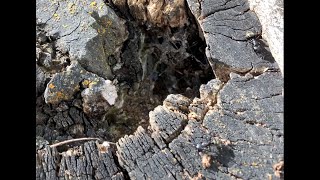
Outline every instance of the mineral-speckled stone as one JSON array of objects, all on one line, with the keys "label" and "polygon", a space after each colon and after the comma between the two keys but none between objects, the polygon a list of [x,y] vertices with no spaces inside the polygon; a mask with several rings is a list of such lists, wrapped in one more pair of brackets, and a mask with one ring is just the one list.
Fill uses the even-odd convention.
[{"label": "mineral-speckled stone", "polygon": [[43,24],[47,35],[56,39],[56,46],[63,52],[69,52],[70,58],[73,60],[78,60],[85,69],[107,79],[114,78],[108,63],[108,57],[112,55],[118,57],[124,41],[127,39],[128,35],[124,20],[120,18],[115,14],[114,10],[107,6],[102,0],[88,1],[60,1],[54,0],[50,1],[44,0],[37,0],[36,4],[37,8],[37,24]]},{"label": "mineral-speckled stone", "polygon": [[106,80],[98,76],[83,69],[77,61],[73,61],[66,71],[59,73],[55,74],[48,84],[44,95],[46,103],[54,104],[58,104],[62,101],[69,101],[73,99],[75,94],[80,91],[80,87],[86,88],[81,92],[83,98],[83,102],[82,106],[85,113],[95,115],[99,115],[107,110],[109,106],[114,105],[117,98],[117,91],[115,85],[112,84],[110,80]]},{"label": "mineral-speckled stone", "polygon": [[83,104],[82,104],[84,112],[88,114],[96,115],[100,115],[105,112],[106,112],[109,107],[114,104],[117,97],[117,93],[115,85],[112,84],[111,81],[107,80],[103,81],[105,80],[92,81],[89,79],[83,80],[83,84],[88,84],[88,88],[87,88],[81,92],[81,96],[83,97]]},{"label": "mineral-speckled stone", "polygon": [[77,92],[80,91],[80,84],[79,84],[83,79],[87,72],[77,63],[72,63],[67,69],[66,71],[59,73],[55,74],[49,82],[44,93],[45,102],[47,103],[54,104],[58,104],[62,101],[66,101],[71,100],[73,99],[73,95]]}]

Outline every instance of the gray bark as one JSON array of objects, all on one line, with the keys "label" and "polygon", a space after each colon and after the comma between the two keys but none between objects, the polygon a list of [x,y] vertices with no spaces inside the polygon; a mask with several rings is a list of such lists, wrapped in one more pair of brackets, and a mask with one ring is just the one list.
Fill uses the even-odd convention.
[{"label": "gray bark", "polygon": [[[36,93],[37,97],[36,116],[37,131],[36,148],[36,179],[181,179],[283,179],[283,78],[277,62],[279,58],[263,39],[270,31],[265,32],[266,26],[260,24],[262,13],[250,11],[248,0],[187,0],[183,6],[180,0],[175,4],[168,1],[150,1],[144,6],[143,2],[115,0],[111,3],[100,1],[80,2],[37,0]],[[70,142],[57,146],[51,144],[84,137],[96,137],[100,140]],[[211,67],[216,77],[205,84],[200,82]],[[132,121],[123,111],[129,112],[138,119],[143,118],[145,122],[143,126],[139,126],[138,121]],[[192,33],[204,39],[203,45],[196,45],[202,41],[193,41]],[[102,140],[117,139],[114,144]],[[156,18],[155,13],[161,13],[160,19]],[[272,42],[273,37],[269,36],[266,40]],[[154,89],[163,93],[156,95]],[[118,135],[126,134],[117,140]],[[136,11],[143,8],[143,12]],[[196,56],[194,52],[202,54]],[[114,127],[122,125],[119,129]]]}]

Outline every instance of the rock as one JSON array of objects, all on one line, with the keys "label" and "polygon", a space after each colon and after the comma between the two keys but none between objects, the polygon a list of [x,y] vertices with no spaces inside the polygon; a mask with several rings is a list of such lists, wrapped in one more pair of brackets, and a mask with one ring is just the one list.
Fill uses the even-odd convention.
[{"label": "rock", "polygon": [[84,112],[88,114],[93,114],[91,115],[97,116],[102,114],[105,113],[110,106],[114,105],[115,101],[118,96],[117,95],[116,87],[108,80],[102,80],[97,81],[99,83],[95,83],[96,81],[84,80],[83,83],[84,84],[88,83],[89,84],[88,88],[87,88],[81,92],[81,95],[83,99],[83,104],[82,104]]},{"label": "rock", "polygon": [[110,106],[114,105],[117,98],[117,91],[115,85],[112,84],[111,81],[103,79],[95,74],[88,72],[82,68],[78,62],[74,61],[67,69],[66,71],[59,73],[55,74],[47,85],[44,96],[46,101],[44,102],[57,105],[62,101],[70,101],[74,99],[74,95],[78,92],[80,92],[81,87],[85,88],[81,93],[83,100],[82,106],[85,113],[95,116],[100,115],[107,111]]},{"label": "rock", "polygon": [[106,90],[102,91],[102,96],[110,105],[114,105],[118,96],[117,93],[116,86],[112,84],[113,83],[109,80],[106,80],[105,83],[104,87],[105,89]]},{"label": "rock", "polygon": [[269,44],[270,50],[274,58],[278,64],[280,69],[281,69],[282,75],[284,71],[283,66],[283,33],[284,23],[283,18],[284,14],[283,10],[284,3],[283,5],[283,0],[248,0],[250,7],[251,10],[256,14],[260,21],[262,26],[262,37],[267,40],[268,44]]},{"label": "rock", "polygon": [[75,93],[79,91],[80,91],[80,82],[85,78],[83,77],[87,74],[85,70],[77,63],[72,63],[68,68],[66,71],[59,73],[55,74],[49,82],[44,93],[45,102],[47,103],[54,104],[58,104],[62,101],[67,101],[72,100]]},{"label": "rock", "polygon": [[37,12],[37,24],[44,24],[44,31],[47,32],[47,36],[51,37],[56,40],[56,46],[61,51],[68,51],[71,59],[79,61],[82,66],[87,70],[107,79],[114,78],[109,65],[108,58],[112,56],[119,58],[121,48],[128,35],[124,20],[118,17],[113,10],[105,4],[102,0],[74,2],[66,1],[53,1],[37,0],[36,6]]},{"label": "rock", "polygon": [[61,52],[56,49],[55,42],[53,42],[50,38],[45,35],[45,33],[40,26],[35,26],[37,27],[36,34],[37,32],[36,37],[37,40],[36,45],[36,60],[37,66],[40,66],[46,73],[50,74],[54,74],[58,72],[64,71],[66,66],[69,65],[70,61],[67,52]]}]

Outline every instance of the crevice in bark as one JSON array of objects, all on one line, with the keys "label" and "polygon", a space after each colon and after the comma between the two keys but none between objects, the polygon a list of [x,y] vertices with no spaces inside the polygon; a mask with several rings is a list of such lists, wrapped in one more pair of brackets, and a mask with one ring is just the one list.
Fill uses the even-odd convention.
[{"label": "crevice in bark", "polygon": [[[136,129],[140,125],[145,128],[149,125],[149,112],[162,103],[163,100],[170,94],[181,94],[189,98],[199,97],[199,87],[215,77],[205,55],[206,44],[204,40],[202,32],[199,28],[193,15],[189,17],[190,24],[181,28],[159,27],[154,27],[150,29],[146,25],[142,25],[134,21],[127,21],[127,26],[129,30],[129,38],[124,44],[121,53],[121,62],[114,63],[112,68],[119,85],[122,96],[120,101],[124,102],[112,112],[107,113],[106,117],[113,128],[121,129],[121,126],[128,129],[114,138],[115,141],[125,134],[132,134]],[[189,8],[186,8],[189,12]]]}]

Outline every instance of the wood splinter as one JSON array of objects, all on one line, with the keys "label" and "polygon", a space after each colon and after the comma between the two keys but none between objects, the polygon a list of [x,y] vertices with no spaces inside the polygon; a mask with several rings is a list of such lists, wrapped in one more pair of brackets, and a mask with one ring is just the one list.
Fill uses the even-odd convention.
[{"label": "wood splinter", "polygon": [[[72,139],[60,142],[50,145],[50,149],[51,148],[59,146],[70,143],[79,141],[83,141],[96,140],[102,140],[98,138],[78,138],[76,139]],[[107,142],[107,143],[112,144],[117,144],[112,142]]]}]

